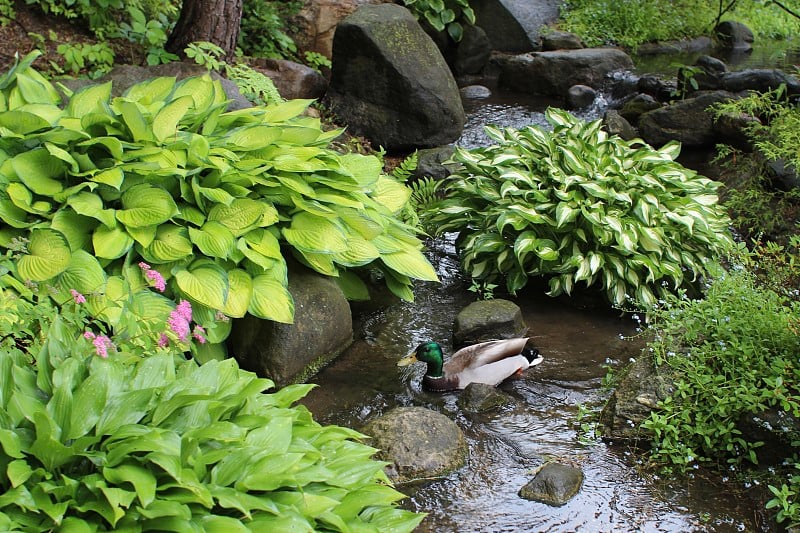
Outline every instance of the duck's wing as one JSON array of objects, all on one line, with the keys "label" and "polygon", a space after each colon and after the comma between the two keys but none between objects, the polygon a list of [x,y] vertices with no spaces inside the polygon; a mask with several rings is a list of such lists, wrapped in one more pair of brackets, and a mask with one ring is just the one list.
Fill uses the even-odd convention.
[{"label": "duck's wing", "polygon": [[504,358],[478,367],[468,368],[464,369],[459,375],[458,386],[461,390],[469,384],[474,382],[487,384],[492,386],[496,386],[509,377],[528,368],[530,364],[526,357],[519,355]]},{"label": "duck's wing", "polygon": [[[446,374],[458,374],[467,369],[475,369],[520,354],[530,338],[525,337],[491,341],[471,345],[458,350],[444,365],[443,369]],[[525,368],[529,367],[526,363]]]}]

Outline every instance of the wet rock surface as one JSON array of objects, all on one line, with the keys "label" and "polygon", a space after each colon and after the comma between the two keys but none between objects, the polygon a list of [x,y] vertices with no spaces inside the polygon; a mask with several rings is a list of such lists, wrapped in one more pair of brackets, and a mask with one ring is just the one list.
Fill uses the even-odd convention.
[{"label": "wet rock surface", "polygon": [[563,506],[578,493],[583,482],[583,473],[579,468],[552,462],[546,464],[536,473],[535,477],[520,490],[519,495],[524,499],[536,501],[553,506]]},{"label": "wet rock surface", "polygon": [[507,394],[490,385],[482,383],[470,383],[461,393],[457,401],[458,406],[465,412],[472,413],[481,413],[489,411],[493,411],[514,404],[514,399]]},{"label": "wet rock surface", "polygon": [[405,482],[418,479],[439,477],[459,468],[465,464],[468,453],[466,440],[463,433],[456,423],[441,413],[422,407],[398,407],[367,423],[361,431],[372,437],[371,445],[380,450],[376,457],[390,463],[387,467],[387,474],[394,482]]},{"label": "wet rock surface", "polygon": [[528,331],[519,306],[511,301],[502,299],[473,301],[456,316],[454,332],[454,346],[462,346],[497,339],[505,339],[523,336]]}]

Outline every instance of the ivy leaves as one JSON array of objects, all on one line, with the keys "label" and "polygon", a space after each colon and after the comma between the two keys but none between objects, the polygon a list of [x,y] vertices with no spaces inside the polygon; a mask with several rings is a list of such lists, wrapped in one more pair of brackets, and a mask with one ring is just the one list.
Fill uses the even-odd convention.
[{"label": "ivy leaves", "polygon": [[462,166],[447,182],[447,199],[426,215],[430,225],[438,225],[440,231],[459,231],[463,267],[473,278],[490,283],[505,277],[507,289],[513,293],[525,286],[530,276],[549,277],[550,295],[569,294],[577,283],[600,287],[612,304],[621,305],[629,299],[642,306],[654,305],[657,295],[692,281],[705,272],[706,263],[731,244],[726,213],[717,204],[717,184],[674,162],[680,146],[673,143],[656,150],[638,140],[626,141],[601,131],[601,121],[584,123],[566,112],[551,108],[545,114],[554,131],[548,132],[532,126],[519,130],[488,127],[485,131],[498,145],[472,150],[456,149],[453,159]]}]

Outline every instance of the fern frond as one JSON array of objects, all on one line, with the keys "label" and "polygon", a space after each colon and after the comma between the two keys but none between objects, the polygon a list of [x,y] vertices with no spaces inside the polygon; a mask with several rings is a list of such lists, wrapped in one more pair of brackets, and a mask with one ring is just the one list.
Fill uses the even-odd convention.
[{"label": "fern frond", "polygon": [[418,163],[418,152],[415,151],[404,159],[398,166],[393,169],[392,173],[395,178],[406,183],[412,176],[413,172],[417,169]]}]

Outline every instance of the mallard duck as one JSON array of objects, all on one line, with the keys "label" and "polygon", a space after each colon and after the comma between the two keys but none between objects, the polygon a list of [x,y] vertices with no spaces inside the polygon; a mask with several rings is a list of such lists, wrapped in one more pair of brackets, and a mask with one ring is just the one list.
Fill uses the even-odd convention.
[{"label": "mallard duck", "polygon": [[495,386],[515,373],[519,373],[532,366],[538,365],[544,360],[536,348],[532,346],[529,338],[514,338],[510,339],[490,341],[467,346],[455,352],[445,364],[441,347],[438,343],[431,341],[420,344],[412,353],[398,362],[398,366],[406,366],[417,361],[427,362],[427,371],[423,379],[423,387],[430,391],[439,392],[463,389],[470,383],[476,382]]}]

